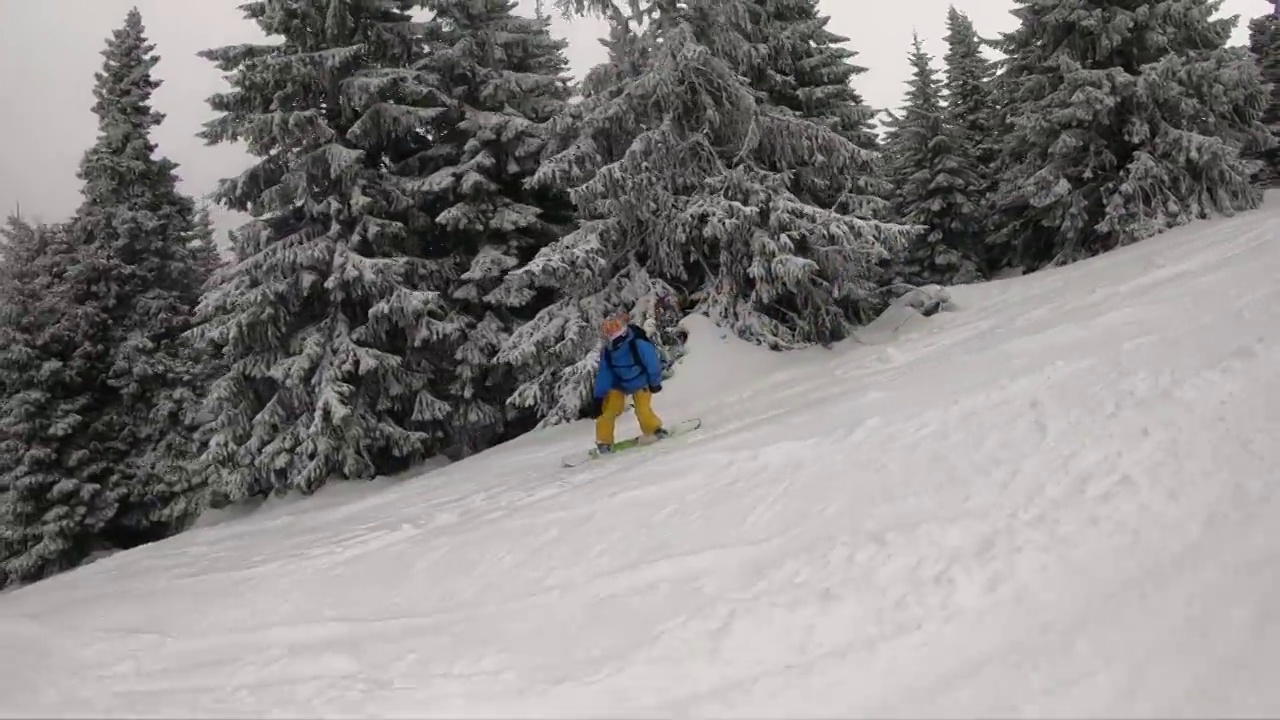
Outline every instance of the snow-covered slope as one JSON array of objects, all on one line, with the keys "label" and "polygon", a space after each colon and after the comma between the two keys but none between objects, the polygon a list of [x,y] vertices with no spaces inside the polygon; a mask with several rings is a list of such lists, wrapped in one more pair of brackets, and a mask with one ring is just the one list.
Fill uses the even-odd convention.
[{"label": "snow-covered slope", "polygon": [[560,469],[559,456],[590,444],[586,422],[535,434],[425,476],[263,509],[0,596],[0,713],[10,716],[718,716],[1263,715],[1280,713],[1280,440],[1280,195],[1257,213],[1191,226],[1071,267],[952,291],[956,310],[904,326],[892,341],[781,355],[744,345],[694,318],[689,360],[657,402],[666,418],[704,417],[702,432],[575,470]]}]

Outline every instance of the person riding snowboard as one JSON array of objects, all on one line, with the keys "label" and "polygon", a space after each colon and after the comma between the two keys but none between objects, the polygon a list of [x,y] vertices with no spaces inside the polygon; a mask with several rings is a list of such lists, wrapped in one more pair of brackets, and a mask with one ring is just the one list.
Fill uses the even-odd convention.
[{"label": "person riding snowboard", "polygon": [[646,444],[666,436],[661,420],[651,408],[652,394],[662,391],[662,363],[657,349],[640,327],[629,324],[629,315],[623,314],[604,319],[600,328],[603,344],[595,380],[594,399],[591,408],[595,423],[597,449],[601,454],[613,451],[616,419],[623,409],[626,396],[631,395],[642,435],[639,442]]}]

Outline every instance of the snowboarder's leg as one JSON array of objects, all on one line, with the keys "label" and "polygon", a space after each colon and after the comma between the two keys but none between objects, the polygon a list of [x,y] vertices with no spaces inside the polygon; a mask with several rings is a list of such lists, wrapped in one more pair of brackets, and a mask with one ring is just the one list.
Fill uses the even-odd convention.
[{"label": "snowboarder's leg", "polygon": [[662,428],[662,421],[651,408],[652,394],[648,389],[642,389],[633,394],[633,400],[637,419],[643,436],[653,436]]},{"label": "snowboarder's leg", "polygon": [[621,391],[614,389],[608,391],[603,401],[601,413],[595,423],[597,445],[612,446],[614,442],[616,418],[622,411],[625,396]]}]

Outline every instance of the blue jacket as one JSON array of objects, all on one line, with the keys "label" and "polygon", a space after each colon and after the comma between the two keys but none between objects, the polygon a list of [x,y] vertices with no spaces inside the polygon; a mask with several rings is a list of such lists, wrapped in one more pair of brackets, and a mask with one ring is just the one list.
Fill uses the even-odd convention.
[{"label": "blue jacket", "polygon": [[598,399],[603,398],[612,388],[629,394],[662,383],[662,363],[655,346],[650,342],[636,337],[632,329],[628,328],[625,334],[614,340],[601,350],[599,364],[596,374],[594,396]]}]

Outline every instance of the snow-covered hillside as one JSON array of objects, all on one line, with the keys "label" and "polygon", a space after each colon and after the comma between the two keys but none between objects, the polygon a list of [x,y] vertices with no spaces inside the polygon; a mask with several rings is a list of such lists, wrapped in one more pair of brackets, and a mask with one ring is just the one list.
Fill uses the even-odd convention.
[{"label": "snow-covered hillside", "polygon": [[656,404],[667,419],[702,416],[701,432],[574,470],[561,469],[558,458],[591,443],[586,422],[536,433],[463,462],[402,482],[328,488],[311,501],[284,503],[111,558],[0,597],[0,715],[291,717],[648,716],[1211,716],[1280,714],[1280,490],[1280,194],[1258,212],[1185,228],[1068,268],[953,290],[954,310],[830,350],[776,355],[726,337],[704,320],[691,319],[691,354]]}]

